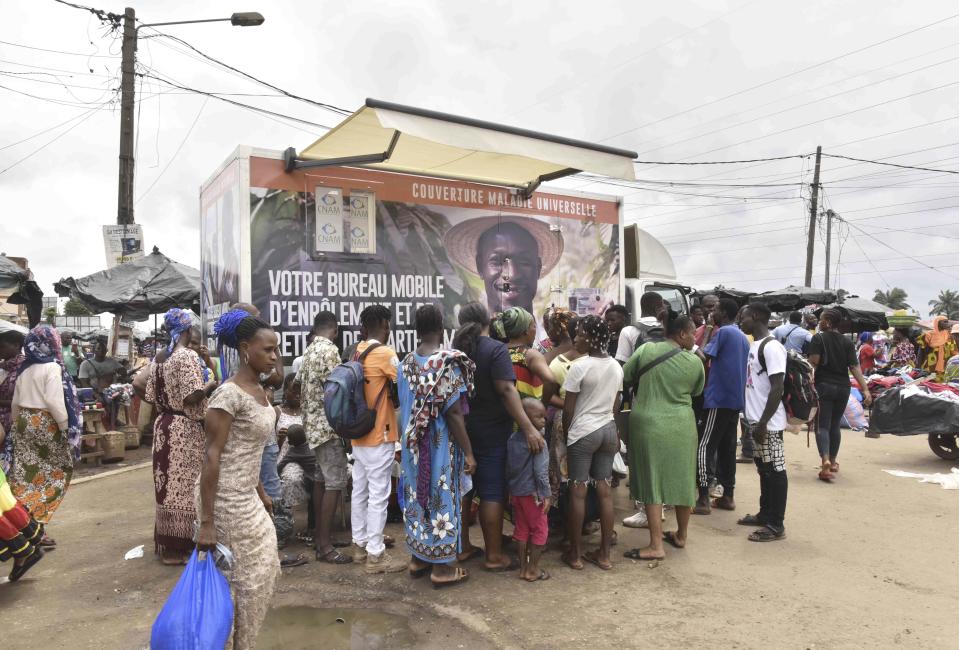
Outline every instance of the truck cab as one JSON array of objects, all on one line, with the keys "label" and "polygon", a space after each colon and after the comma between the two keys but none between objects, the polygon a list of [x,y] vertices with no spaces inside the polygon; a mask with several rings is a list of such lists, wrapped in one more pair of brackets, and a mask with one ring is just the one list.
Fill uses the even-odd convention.
[{"label": "truck cab", "polygon": [[690,308],[689,299],[691,288],[677,281],[674,263],[671,256],[661,242],[647,232],[634,225],[626,225],[624,229],[623,263],[624,267],[624,303],[635,321],[639,316],[639,304],[641,296],[646,292],[653,291],[661,294],[674,310],[680,313],[688,313]]}]

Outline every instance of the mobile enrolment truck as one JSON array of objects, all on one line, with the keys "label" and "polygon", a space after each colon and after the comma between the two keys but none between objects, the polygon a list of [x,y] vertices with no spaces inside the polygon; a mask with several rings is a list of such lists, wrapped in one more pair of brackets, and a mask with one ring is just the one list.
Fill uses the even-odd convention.
[{"label": "mobile enrolment truck", "polygon": [[[624,242],[621,199],[602,195],[537,191],[538,182],[562,175],[552,169],[569,163],[552,159],[569,152],[537,151],[550,165],[524,187],[512,179],[493,179],[480,163],[467,171],[445,162],[443,173],[426,174],[410,162],[424,159],[422,125],[389,123],[396,105],[378,104],[375,126],[394,132],[379,164],[367,156],[341,155],[376,147],[361,138],[370,130],[368,124],[346,151],[340,141],[353,120],[363,121],[372,101],[302,154],[307,156],[318,144],[334,147],[316,162],[297,161],[293,153],[238,147],[201,188],[201,308],[205,334],[211,336],[212,322],[234,302],[252,302],[279,334],[281,352],[287,364],[303,352],[314,316],[323,309],[334,312],[341,325],[341,346],[348,346],[359,337],[359,313],[372,303],[387,305],[393,313],[392,344],[401,355],[416,346],[413,316],[418,306],[428,302],[440,304],[446,317],[447,340],[451,340],[460,306],[479,300],[493,313],[518,305],[540,317],[551,304],[600,315],[611,304],[626,300],[638,306],[638,295],[628,295],[627,282],[640,293],[652,284],[668,285],[670,268],[661,276],[627,281],[621,261]],[[436,134],[436,115],[448,121],[452,116],[419,111],[430,119],[431,137],[440,140],[441,161],[488,155],[473,145],[455,158],[448,134]],[[640,274],[639,247],[645,233],[631,231],[628,238],[636,249],[624,257],[632,275]],[[497,172],[518,157],[523,167],[531,157],[498,153]],[[456,118],[453,128],[488,129],[492,125]],[[512,131],[505,134],[529,140],[529,132]],[[514,142],[497,142],[497,148],[510,150]],[[577,159],[571,173],[587,166]],[[405,138],[414,142],[404,148],[400,128]],[[564,146],[580,143],[555,139]]]}]

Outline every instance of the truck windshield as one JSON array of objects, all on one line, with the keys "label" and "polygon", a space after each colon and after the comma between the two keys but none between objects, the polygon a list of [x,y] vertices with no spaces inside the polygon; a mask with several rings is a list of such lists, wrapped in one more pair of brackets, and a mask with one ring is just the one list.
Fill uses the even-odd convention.
[{"label": "truck windshield", "polygon": [[673,310],[679,313],[685,313],[688,311],[684,294],[681,289],[674,287],[651,285],[646,288],[647,291],[654,291],[658,293],[663,297],[664,301],[668,302]]}]

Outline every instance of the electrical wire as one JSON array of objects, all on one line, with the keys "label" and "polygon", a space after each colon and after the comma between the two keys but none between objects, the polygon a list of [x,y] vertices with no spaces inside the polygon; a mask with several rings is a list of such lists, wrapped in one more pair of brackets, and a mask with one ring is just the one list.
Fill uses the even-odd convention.
[{"label": "electrical wire", "polygon": [[52,49],[42,48],[0,40],[0,44],[23,48],[32,50],[65,55],[80,56],[91,58],[109,58],[114,59],[122,57],[115,55],[111,55],[89,54],[76,52],[72,52]]},{"label": "electrical wire", "polygon": [[832,158],[842,159],[864,163],[894,167],[898,168],[950,174],[959,174],[959,170],[948,170],[904,165],[873,160],[858,158],[836,154],[824,153],[821,155]]},{"label": "electrical wire", "polygon": [[134,205],[138,204],[156,185],[170,167],[180,152],[192,133],[202,114],[204,109],[209,101],[210,97],[206,97],[200,107],[195,117],[183,139],[167,163],[144,192],[134,200]]},{"label": "electrical wire", "polygon": [[957,18],[959,14],[954,14],[944,18],[853,50],[772,79],[703,103],[627,130],[615,133],[598,141],[603,142],[689,113],[697,110],[772,84],[777,82],[829,64],[842,59],[885,44]]},{"label": "electrical wire", "polygon": [[97,113],[98,109],[94,108],[89,110],[84,117],[52,139],[41,146],[31,151],[30,153],[14,162],[0,171],[0,176],[10,170],[39,153],[58,140],[69,133],[82,124],[91,117]]}]

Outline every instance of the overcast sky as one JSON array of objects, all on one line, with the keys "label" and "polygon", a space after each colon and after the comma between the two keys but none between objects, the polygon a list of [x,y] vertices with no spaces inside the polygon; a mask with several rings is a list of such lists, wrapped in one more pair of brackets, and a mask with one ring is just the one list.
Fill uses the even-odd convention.
[{"label": "overcast sky", "polygon": [[[358,0],[312,3],[257,0],[196,2],[131,2],[143,23],[227,16],[233,11],[256,10],[267,16],[265,25],[249,29],[216,24],[162,28],[225,62],[297,94],[353,110],[368,96],[634,149],[648,161],[726,161],[810,154],[821,144],[825,153],[939,169],[959,169],[959,104],[959,8],[947,0],[921,2],[738,0],[727,2],[366,2]],[[0,38],[0,93],[3,109],[0,124],[0,252],[27,257],[45,293],[59,277],[85,275],[105,267],[101,226],[116,221],[119,107],[104,104],[118,85],[119,42],[88,13],[46,0],[7,0]],[[681,281],[706,289],[716,284],[757,291],[802,282],[812,157],[727,165],[636,165],[642,189],[572,179],[559,185],[625,196],[627,221],[635,221],[662,240],[674,257]],[[959,289],[959,182],[953,174],[901,169],[823,157],[824,205],[850,221],[834,240],[840,286],[870,299],[875,289],[901,285],[924,316],[940,288]],[[274,149],[303,148],[323,132],[319,127],[285,122],[148,80],[139,86],[136,221],[144,226],[146,243],[189,265],[199,266],[198,187],[239,143]],[[141,39],[138,61],[181,85],[209,91],[262,94],[274,93],[181,50],[166,38]],[[235,99],[323,125],[335,125],[338,115],[286,98],[235,95]],[[817,244],[814,284],[822,286],[824,262],[822,241]],[[122,13],[122,5],[96,7]]]}]

